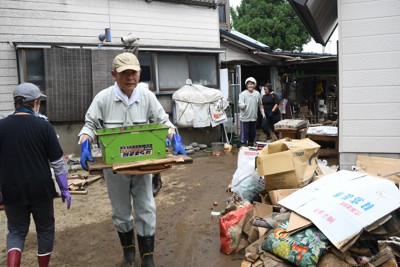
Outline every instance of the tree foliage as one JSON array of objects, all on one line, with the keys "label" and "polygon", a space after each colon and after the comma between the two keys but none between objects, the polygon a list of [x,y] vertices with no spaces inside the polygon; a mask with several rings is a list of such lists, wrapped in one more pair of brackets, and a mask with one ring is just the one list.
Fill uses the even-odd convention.
[{"label": "tree foliage", "polygon": [[254,39],[269,46],[273,50],[280,48],[280,49],[293,51],[294,50],[302,51],[302,45],[308,43],[311,39],[311,37],[287,0],[242,0],[241,4],[236,8],[231,8],[232,25],[235,30],[249,36]]}]

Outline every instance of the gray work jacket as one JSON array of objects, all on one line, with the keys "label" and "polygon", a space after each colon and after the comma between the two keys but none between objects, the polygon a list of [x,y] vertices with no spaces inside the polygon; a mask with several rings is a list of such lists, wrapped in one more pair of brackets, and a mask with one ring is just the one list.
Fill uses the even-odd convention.
[{"label": "gray work jacket", "polygon": [[80,137],[84,134],[89,135],[94,140],[96,140],[95,130],[100,129],[122,127],[126,127],[140,124],[153,123],[162,123],[172,128],[175,128],[169,119],[169,115],[165,111],[153,92],[148,89],[148,85],[144,83],[139,83],[135,89],[137,94],[137,100],[127,107],[116,95],[114,85],[103,90],[98,93],[93,100],[85,116],[85,124],[80,132],[78,136]]}]

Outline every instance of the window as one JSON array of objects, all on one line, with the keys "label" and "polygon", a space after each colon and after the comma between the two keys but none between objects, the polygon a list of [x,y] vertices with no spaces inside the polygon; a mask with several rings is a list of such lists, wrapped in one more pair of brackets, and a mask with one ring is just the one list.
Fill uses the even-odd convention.
[{"label": "window", "polygon": [[43,49],[27,49],[22,51],[22,55],[23,59],[26,63],[23,70],[24,81],[32,83],[36,85],[45,93],[45,89],[44,60]]},{"label": "window", "polygon": [[[25,49],[19,51],[19,58],[21,59],[18,65],[19,67],[19,71],[22,77],[20,78],[21,82],[27,82],[32,83],[38,86],[41,91],[46,94],[45,80],[44,63],[44,54],[43,49]],[[40,113],[46,114],[46,101],[41,101]],[[26,64],[21,64],[22,62],[26,62]]]},{"label": "window", "polygon": [[227,22],[226,17],[226,5],[219,5],[218,8],[219,18],[219,22],[221,23],[225,23]]},{"label": "window", "polygon": [[186,55],[181,55],[160,54],[158,57],[159,82],[160,91],[168,91],[178,89],[184,85],[185,85],[187,79],[190,78],[189,73],[189,67],[188,60]]},{"label": "window", "polygon": [[[37,85],[47,96],[47,102],[43,102],[41,112],[53,122],[74,122],[83,121],[86,112],[94,96],[101,90],[108,87],[114,83],[110,71],[114,57],[123,51],[114,49],[106,50],[74,48],[50,47],[49,45],[42,48],[34,48],[18,47],[18,53],[19,77],[22,82],[31,82]],[[140,51],[138,55],[142,70],[141,81],[149,84],[149,88],[156,93],[170,94],[185,85],[188,78],[194,83],[209,87],[218,88],[218,54],[210,53],[182,53],[172,52]]]},{"label": "window", "polygon": [[190,76],[193,83],[201,84],[201,85],[213,87],[217,87],[217,65],[215,56],[193,55],[189,55],[189,69],[191,74]]},{"label": "window", "polygon": [[149,86],[150,90],[154,91],[156,90],[153,75],[154,77],[153,68],[153,54],[149,52],[142,52],[140,53],[139,53],[138,57],[142,71],[141,70],[140,81],[143,82],[147,83]]},{"label": "window", "polygon": [[158,54],[158,68],[159,90],[162,91],[171,91],[176,90],[185,85],[187,79],[191,79],[193,83],[201,84],[205,86],[217,88],[217,55],[190,54]]},{"label": "window", "polygon": [[93,96],[92,71],[92,62],[90,50],[80,49],[52,48],[18,48],[19,76],[21,82],[30,82],[36,84],[47,96],[46,102],[42,102],[40,112],[48,117],[51,122],[83,121],[85,113]]}]

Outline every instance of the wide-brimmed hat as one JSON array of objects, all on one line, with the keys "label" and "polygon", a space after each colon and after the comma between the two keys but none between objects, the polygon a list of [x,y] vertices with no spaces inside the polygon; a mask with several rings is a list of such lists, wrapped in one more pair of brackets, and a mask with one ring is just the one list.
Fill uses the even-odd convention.
[{"label": "wide-brimmed hat", "polygon": [[141,70],[139,60],[134,54],[127,52],[117,55],[114,59],[113,62],[113,69],[117,71],[119,73],[126,70],[130,69],[135,71],[139,71]]},{"label": "wide-brimmed hat", "polygon": [[16,87],[13,92],[13,97],[24,97],[23,102],[27,102],[32,101],[38,99],[42,100],[46,99],[47,96],[43,94],[37,86],[31,83],[22,83],[17,86]]}]

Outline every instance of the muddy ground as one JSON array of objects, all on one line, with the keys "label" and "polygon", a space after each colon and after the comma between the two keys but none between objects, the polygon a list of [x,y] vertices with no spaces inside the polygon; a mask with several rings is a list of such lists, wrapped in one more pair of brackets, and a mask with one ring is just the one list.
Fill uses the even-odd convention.
[{"label": "muddy ground", "polygon": [[[156,266],[161,267],[236,267],[240,266],[243,255],[227,255],[220,253],[219,226],[218,218],[210,216],[212,210],[220,211],[224,209],[226,200],[230,196],[226,191],[237,165],[237,148],[230,154],[215,156],[208,152],[200,151],[191,156],[194,160],[192,164],[176,165],[171,169],[162,173],[163,186],[156,197],[157,207],[157,221],[155,257]],[[104,180],[100,179],[88,186],[88,195],[73,195],[72,206],[69,211],[59,197],[55,199],[56,221],[56,240],[51,262],[51,266],[80,266],[119,266],[122,259],[122,250],[118,240],[117,233],[111,221],[111,210]],[[22,261],[22,266],[37,266],[36,259],[36,238],[33,222],[27,239]],[[0,211],[0,266],[5,266],[6,260],[5,244],[6,222],[4,211]],[[140,266],[140,262],[137,256],[136,266]],[[218,205],[214,206],[215,201]]]}]

